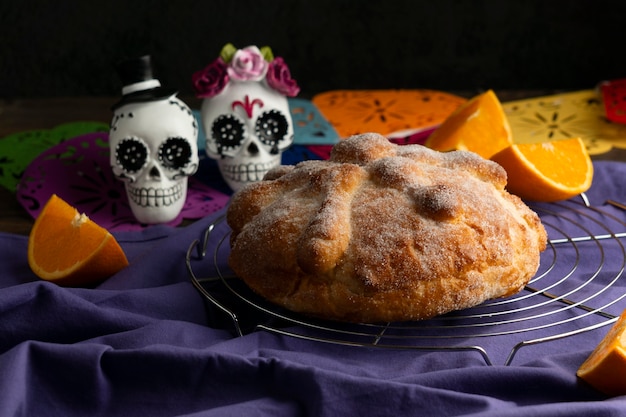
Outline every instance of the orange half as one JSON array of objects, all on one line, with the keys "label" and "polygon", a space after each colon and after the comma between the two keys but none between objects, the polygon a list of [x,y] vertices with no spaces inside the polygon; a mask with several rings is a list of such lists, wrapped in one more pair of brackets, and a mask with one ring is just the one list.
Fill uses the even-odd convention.
[{"label": "orange half", "polygon": [[491,89],[484,93],[474,97],[456,109],[429,137],[425,142],[426,146],[439,151],[466,150],[474,152],[487,159],[502,149],[513,144],[511,130],[507,118],[496,95]]},{"label": "orange half", "polygon": [[626,394],[626,311],[624,311],[604,338],[580,367],[577,372],[577,376],[584,380],[595,388],[604,393],[613,396]]},{"label": "orange half", "polygon": [[63,285],[84,285],[99,282],[111,276],[128,265],[127,258],[115,238],[106,230],[88,218],[85,214],[81,214],[73,207],[57,196],[52,195],[37,218],[29,236],[28,249],[28,261],[30,267],[36,275],[43,279]]},{"label": "orange half", "polygon": [[511,145],[494,155],[491,159],[501,165],[507,172],[508,179],[507,190],[525,200],[549,202],[564,200],[575,196],[587,190],[591,185],[593,177],[593,165],[583,142],[579,137],[548,142],[519,144]]}]

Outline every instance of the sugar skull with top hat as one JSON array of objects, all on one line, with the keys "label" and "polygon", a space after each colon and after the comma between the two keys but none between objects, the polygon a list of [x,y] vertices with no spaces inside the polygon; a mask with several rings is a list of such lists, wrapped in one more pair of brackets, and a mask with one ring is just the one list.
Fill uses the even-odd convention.
[{"label": "sugar skull with top hat", "polygon": [[294,130],[287,97],[295,97],[299,91],[297,83],[293,80],[286,64],[282,57],[274,57],[269,47],[250,46],[240,49],[235,48],[232,44],[226,44],[218,57],[203,69],[193,74],[192,81],[198,98],[202,98],[201,117],[206,137],[206,153],[209,158],[216,159],[222,176],[231,189],[237,190],[249,183],[261,180],[270,169],[280,164],[282,154],[294,142]]},{"label": "sugar skull with top hat", "polygon": [[159,80],[153,77],[150,55],[122,62],[118,67],[118,72],[123,84],[122,97],[112,108],[114,113],[109,134],[110,162],[114,176],[124,181],[129,204],[136,219],[141,223],[147,224],[166,223],[175,219],[180,213],[186,201],[188,177],[196,172],[199,162],[197,146],[197,123],[190,108],[176,96],[177,92],[162,86]]}]

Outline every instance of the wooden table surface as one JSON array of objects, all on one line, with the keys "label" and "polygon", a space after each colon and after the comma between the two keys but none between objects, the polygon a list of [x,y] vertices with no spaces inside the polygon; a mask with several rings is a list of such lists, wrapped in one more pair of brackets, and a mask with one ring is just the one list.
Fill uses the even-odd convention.
[{"label": "wooden table surface", "polygon": [[[109,123],[111,118],[111,105],[117,101],[118,97],[65,97],[55,98],[0,100],[0,139],[15,132],[43,129],[49,129],[64,123],[80,121],[89,121]],[[7,232],[28,235],[32,226],[33,220],[17,201],[13,192],[0,186],[0,232]],[[554,94],[559,91],[533,90],[516,91],[509,90],[503,91],[495,90],[496,94],[502,102]],[[626,150],[615,150],[600,157],[602,159],[626,160]],[[194,97],[186,97],[181,97],[191,108],[200,108],[200,101]],[[468,98],[478,93],[477,91],[450,92]]]}]

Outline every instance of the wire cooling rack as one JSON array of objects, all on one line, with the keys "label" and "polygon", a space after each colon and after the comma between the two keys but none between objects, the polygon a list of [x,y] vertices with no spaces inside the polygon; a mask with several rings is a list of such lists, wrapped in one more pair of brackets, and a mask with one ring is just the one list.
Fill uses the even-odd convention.
[{"label": "wire cooling rack", "polygon": [[[549,236],[547,249],[542,253],[540,266],[535,276],[521,292],[511,297],[489,301],[478,306],[424,321],[376,324],[348,324],[314,319],[291,312],[267,302],[248,289],[227,266],[230,232],[222,216],[207,228],[202,239],[191,242],[186,254],[186,265],[192,282],[206,300],[210,319],[215,325],[229,327],[238,337],[253,331],[265,331],[310,340],[344,345],[427,351],[476,351],[488,366],[494,364],[484,345],[502,342],[509,345],[504,365],[510,365],[522,348],[550,342],[585,333],[613,323],[626,306],[626,283],[623,278],[626,261],[626,252],[622,240],[626,236],[625,207],[610,200],[599,206],[591,206],[583,193],[580,198],[552,204],[539,204],[531,206],[540,216]],[[194,269],[203,271],[197,275]]]}]

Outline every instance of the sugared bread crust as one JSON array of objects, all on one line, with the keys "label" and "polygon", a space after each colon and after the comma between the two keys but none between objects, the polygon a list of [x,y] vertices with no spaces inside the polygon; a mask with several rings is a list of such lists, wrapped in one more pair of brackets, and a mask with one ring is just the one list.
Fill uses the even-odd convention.
[{"label": "sugared bread crust", "polygon": [[378,134],[365,134],[352,137],[335,145],[328,161],[306,161],[293,166],[282,166],[269,172],[263,181],[249,185],[234,195],[227,213],[227,220],[232,230],[229,264],[235,272],[254,291],[263,297],[290,310],[327,319],[361,322],[377,322],[417,320],[476,305],[493,298],[511,295],[522,289],[538,269],[540,251],[545,249],[547,236],[538,216],[519,199],[505,191],[506,173],[500,166],[469,152],[440,153],[418,145],[397,146]]}]

